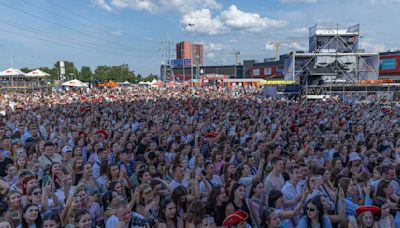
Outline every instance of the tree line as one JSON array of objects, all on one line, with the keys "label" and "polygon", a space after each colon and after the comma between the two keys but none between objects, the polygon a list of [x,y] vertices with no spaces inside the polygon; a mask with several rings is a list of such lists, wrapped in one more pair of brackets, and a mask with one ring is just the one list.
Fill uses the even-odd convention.
[{"label": "tree line", "polygon": [[[137,83],[141,81],[151,81],[154,79],[158,79],[158,75],[151,74],[145,77],[139,74],[134,74],[136,73],[128,68],[130,67],[126,64],[115,66],[97,66],[93,73],[90,66],[83,66],[78,70],[75,66],[73,62],[68,61],[64,61],[65,71],[65,80],[69,80],[76,79],[80,80],[84,82],[103,82],[111,80],[118,82],[122,82],[127,81],[131,83]],[[60,61],[57,61],[52,68],[46,67],[40,67],[39,69],[49,74],[51,75],[45,79],[52,80],[59,80],[60,70]],[[20,70],[26,73],[35,70],[26,67]]]}]

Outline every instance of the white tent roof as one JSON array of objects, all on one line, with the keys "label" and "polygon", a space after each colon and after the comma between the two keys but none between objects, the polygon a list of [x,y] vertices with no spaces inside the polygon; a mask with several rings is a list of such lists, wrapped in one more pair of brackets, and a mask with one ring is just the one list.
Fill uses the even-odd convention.
[{"label": "white tent roof", "polygon": [[87,84],[75,79],[76,80],[73,80],[66,82],[62,84],[63,86],[78,87],[88,87],[88,85]]},{"label": "white tent roof", "polygon": [[25,76],[25,73],[19,70],[20,69],[9,68],[5,70],[0,72],[0,76]]},{"label": "white tent roof", "polygon": [[51,75],[47,73],[40,70],[41,69],[37,69],[35,70],[30,72],[26,74],[26,76],[41,77],[49,76]]},{"label": "white tent roof", "polygon": [[148,82],[140,81],[142,82],[140,82],[137,84],[144,85],[150,85],[152,83]]}]

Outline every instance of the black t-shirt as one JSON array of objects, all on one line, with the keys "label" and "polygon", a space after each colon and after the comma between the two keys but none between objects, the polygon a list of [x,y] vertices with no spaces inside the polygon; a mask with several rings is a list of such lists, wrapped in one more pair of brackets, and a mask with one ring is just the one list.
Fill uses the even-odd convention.
[{"label": "black t-shirt", "polygon": [[3,161],[0,162],[0,175],[1,177],[5,177],[7,175],[5,171],[6,170],[6,166],[9,164],[13,164],[13,161],[9,158],[6,157]]}]

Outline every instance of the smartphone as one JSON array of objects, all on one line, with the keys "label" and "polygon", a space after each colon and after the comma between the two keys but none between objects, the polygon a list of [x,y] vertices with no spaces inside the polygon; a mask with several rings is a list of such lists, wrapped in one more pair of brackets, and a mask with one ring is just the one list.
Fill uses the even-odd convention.
[{"label": "smartphone", "polygon": [[207,174],[205,170],[204,169],[200,172],[205,176],[207,175]]}]

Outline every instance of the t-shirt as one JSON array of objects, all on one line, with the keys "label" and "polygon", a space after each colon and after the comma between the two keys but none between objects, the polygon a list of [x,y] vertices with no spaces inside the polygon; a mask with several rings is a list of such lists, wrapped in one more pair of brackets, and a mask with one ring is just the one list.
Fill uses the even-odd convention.
[{"label": "t-shirt", "polygon": [[62,163],[63,159],[63,156],[58,153],[54,153],[53,156],[50,157],[44,154],[41,155],[38,159],[39,162],[41,167],[44,169],[49,165],[50,165],[55,162]]},{"label": "t-shirt", "polygon": [[181,180],[183,181],[180,183],[174,180],[173,179],[170,183],[171,188],[174,189],[179,186],[181,185],[185,187],[186,188],[188,188],[189,184],[189,182],[185,180]]},{"label": "t-shirt", "polygon": [[[322,219],[323,223],[320,227],[327,228],[332,228],[332,224],[330,220],[327,216],[324,215]],[[306,216],[303,216],[300,220],[297,226],[297,228],[308,228],[307,220]],[[311,225],[312,228],[316,228],[315,226]]]},{"label": "t-shirt", "polygon": [[272,190],[281,190],[285,182],[284,178],[283,178],[282,174],[278,174],[280,175],[277,177],[271,173],[265,178],[264,185],[267,196]]}]

